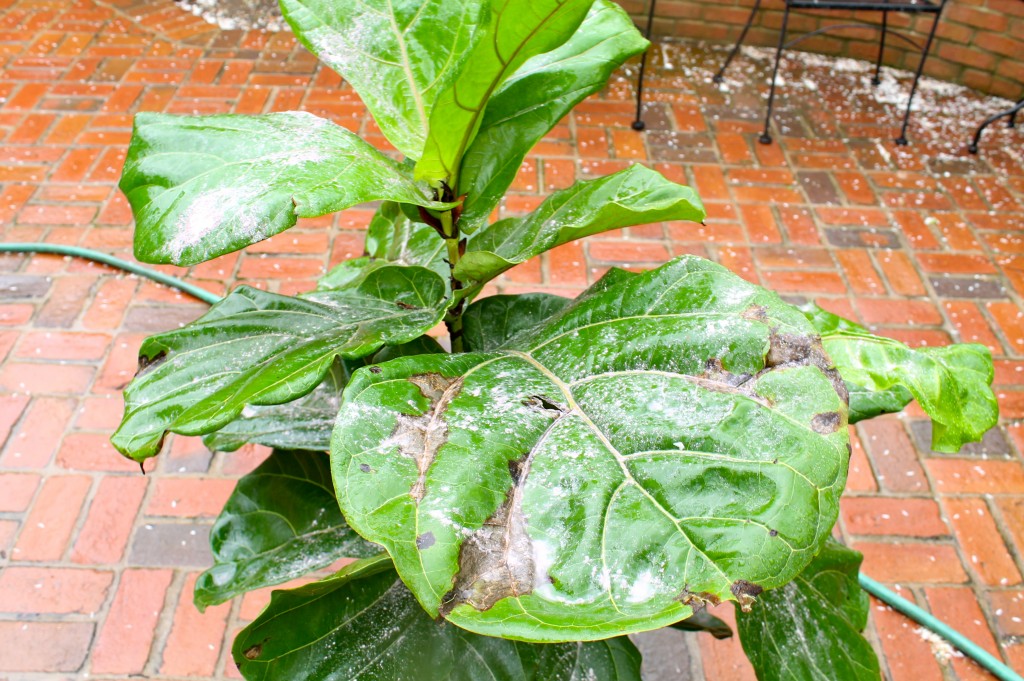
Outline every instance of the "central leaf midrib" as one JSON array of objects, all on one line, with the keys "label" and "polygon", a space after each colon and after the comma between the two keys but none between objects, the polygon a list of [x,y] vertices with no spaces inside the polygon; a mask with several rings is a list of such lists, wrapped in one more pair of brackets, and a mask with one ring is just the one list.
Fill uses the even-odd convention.
[{"label": "central leaf midrib", "polygon": [[[661,513],[676,527],[678,532],[690,545],[692,549],[698,553],[727,581],[732,581],[711,558],[700,549],[669,511],[634,478],[621,454],[602,431],[578,405],[569,387],[556,375],[552,371],[529,355],[518,351],[510,351],[515,355],[523,359],[533,366],[557,387],[562,393],[572,412],[580,418],[602,443],[618,464],[626,480],[642,493],[657,510]],[[609,585],[609,597],[611,597],[611,590]]]}]

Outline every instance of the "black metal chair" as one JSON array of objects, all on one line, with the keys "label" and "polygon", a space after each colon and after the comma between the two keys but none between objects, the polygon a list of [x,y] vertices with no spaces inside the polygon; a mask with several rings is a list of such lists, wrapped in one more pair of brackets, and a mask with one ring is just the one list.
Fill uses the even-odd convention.
[{"label": "black metal chair", "polygon": [[[887,35],[891,34],[920,50],[922,54],[914,79],[897,144],[907,145],[906,135],[912,103],[936,30],[943,8],[948,0],[784,0],[785,7],[770,87],[764,130],[759,139],[762,144],[769,144],[773,141],[769,131],[775,95],[776,78],[783,50],[809,38],[829,31],[850,28],[872,28],[881,30],[877,62],[872,82],[875,86],[880,83],[879,76]],[[819,10],[876,11],[883,13],[881,24],[855,22],[826,26],[803,35],[787,43],[786,38],[790,10]],[[935,14],[930,32],[924,45],[888,27],[888,16],[890,12]],[[756,0],[736,43],[722,66],[714,77],[714,82],[721,82],[725,71],[739,50],[760,7],[761,0]],[[647,56],[645,52],[641,62],[637,94],[637,116],[631,127],[636,130],[643,130],[642,110],[643,82]],[[649,0],[646,34],[649,39],[657,0]]]},{"label": "black metal chair", "polygon": [[975,133],[972,141],[968,146],[968,151],[972,154],[977,154],[981,136],[986,127],[1001,118],[1008,117],[1008,122],[1007,127],[1012,128],[1016,127],[1016,117],[1017,113],[1024,109],[1024,96],[1014,106],[1009,109],[991,116],[986,119],[978,128]]},{"label": "black metal chair", "polygon": [[[913,100],[946,0],[784,0],[785,6],[771,82],[764,130],[758,141],[764,144],[771,144],[772,138],[769,131],[778,70],[783,50],[811,37],[833,30],[868,27],[880,30],[879,50],[872,85],[880,84],[880,71],[888,33],[904,41],[921,51],[921,57],[915,75],[904,116],[900,134],[895,140],[898,145],[907,145],[906,134]],[[860,21],[826,26],[805,34],[787,43],[786,38],[790,10],[822,10],[873,11],[882,12],[881,24],[874,24]],[[934,14],[934,19],[926,41],[924,45],[888,27],[888,16],[890,12]],[[761,0],[756,0],[753,8],[735,46],[714,78],[714,82],[721,82],[724,72],[737,53],[748,31],[759,8]]]}]

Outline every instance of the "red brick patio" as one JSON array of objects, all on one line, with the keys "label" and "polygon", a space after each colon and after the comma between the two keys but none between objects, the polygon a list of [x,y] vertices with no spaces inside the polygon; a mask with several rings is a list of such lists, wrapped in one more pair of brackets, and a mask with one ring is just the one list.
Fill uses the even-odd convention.
[{"label": "red brick patio", "polygon": [[[524,167],[504,210],[515,213],[535,207],[545,192],[640,161],[698,189],[709,209],[708,226],[674,223],[634,228],[569,245],[511,271],[497,286],[503,292],[542,290],[574,295],[611,265],[653,266],[680,252],[704,255],[788,296],[808,298],[910,344],[983,343],[996,355],[996,383],[1004,420],[984,441],[953,456],[928,451],[927,421],[918,409],[859,425],[840,527],[846,540],[865,553],[865,572],[901,591],[1024,672],[1024,307],[1024,131],[992,126],[977,158],[963,151],[971,128],[1000,103],[935,85],[925,89],[907,149],[891,143],[899,122],[889,83],[876,98],[856,64],[813,58],[809,67],[786,68],[777,119],[785,128],[772,147],[756,143],[767,61],[751,53],[737,61],[724,92],[710,82],[710,70],[723,51],[672,43],[656,55],[646,133],[630,131],[633,71],[616,80],[604,95],[584,103],[541,144]],[[7,256],[0,259],[0,680],[87,678],[237,678],[228,652],[232,636],[268,599],[263,593],[200,614],[190,605],[192,580],[209,562],[206,533],[238,476],[255,467],[265,450],[212,455],[195,439],[175,437],[144,478],[106,442],[120,418],[120,390],[134,372],[136,350],[144,335],[193,320],[206,306],[166,288],[87,262],[47,256]],[[116,186],[135,111],[257,113],[301,108],[330,118],[380,145],[386,144],[352,91],[284,34],[214,30],[166,1],[4,0],[0,14],[0,219],[4,241],[42,241],[86,246],[130,257],[131,217]],[[326,266],[360,252],[369,209],[313,220],[249,250],[192,268],[189,279],[219,294],[240,282],[288,293],[309,288]],[[869,631],[891,680],[990,679],[965,659],[942,660],[906,619],[878,606]],[[736,644],[699,636],[680,654],[713,681],[753,678]]]}]

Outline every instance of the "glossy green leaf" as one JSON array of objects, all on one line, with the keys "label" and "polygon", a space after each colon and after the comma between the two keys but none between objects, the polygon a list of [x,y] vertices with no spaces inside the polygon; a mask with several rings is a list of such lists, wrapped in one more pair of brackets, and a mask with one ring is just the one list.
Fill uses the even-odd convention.
[{"label": "glossy green leaf", "polygon": [[430,115],[429,130],[423,154],[416,166],[416,177],[434,184],[446,180],[451,187],[458,186],[457,179],[461,160],[480,127],[484,109],[497,89],[530,58],[549,51],[565,43],[581,24],[594,0],[482,0],[490,6],[490,11],[480,30],[480,35],[466,60],[467,66],[438,98]]},{"label": "glossy green leaf", "polygon": [[203,437],[204,444],[213,451],[231,452],[248,443],[288,450],[329,451],[330,439],[340,405],[342,393],[352,372],[361,366],[400,357],[443,352],[442,346],[428,336],[423,336],[410,342],[382,348],[371,357],[355,360],[336,360],[322,383],[308,395],[287,403],[265,406],[247,406],[238,417],[219,430]]},{"label": "glossy green leaf", "polygon": [[486,352],[496,350],[517,334],[532,327],[564,309],[571,303],[571,299],[556,295],[539,293],[491,296],[474,302],[465,309],[463,320],[465,341],[470,350]]},{"label": "glossy green leaf", "polygon": [[380,548],[364,540],[348,527],[335,502],[328,457],[320,452],[289,451],[277,450],[254,471],[241,478],[212,529],[210,539],[215,564],[199,576],[195,584],[194,601],[200,609],[221,603],[251,590],[283,583],[328,566],[341,558],[364,558],[379,554]]},{"label": "glossy green leaf", "polygon": [[466,195],[460,219],[460,229],[468,235],[484,224],[514,179],[526,155],[540,139],[586,97],[601,90],[613,72],[628,58],[645,50],[648,45],[624,10],[611,0],[597,0],[578,29],[566,43],[551,51],[534,57],[522,65],[495,93],[487,104],[479,131],[464,156],[458,193]]},{"label": "glossy green leaf", "polygon": [[855,407],[858,417],[868,417],[884,411],[897,411],[908,403],[907,395],[912,395],[931,419],[933,426],[932,449],[942,452],[957,452],[963,444],[980,440],[985,432],[997,424],[998,405],[991,388],[994,372],[990,351],[979,344],[959,344],[941,347],[911,348],[895,340],[871,334],[867,329],[811,304],[802,309],[821,335],[825,348],[844,380],[854,388],[850,390],[851,408]]},{"label": "glossy green leaf", "polygon": [[640,276],[618,272],[560,312],[494,352],[408,358],[357,371],[347,389],[332,440],[332,466],[341,508],[354,528],[389,551],[401,576],[427,610],[475,632],[536,641],[590,640],[663,626],[692,615],[693,608],[723,600],[749,601],[763,588],[779,587],[797,575],[824,542],[836,518],[849,458],[845,394],[806,317],[773,294],[748,283],[719,266],[696,257],[682,257]]},{"label": "glossy green leaf", "polygon": [[347,288],[314,293],[304,298],[293,298],[240,286],[199,320],[183,328],[147,338],[140,350],[140,370],[125,391],[126,406],[124,419],[111,441],[121,453],[140,461],[157,453],[167,431],[196,436],[218,430],[239,416],[247,406],[280,404],[298,399],[320,384],[337,357],[356,358],[368,355],[385,344],[400,344],[422,335],[440,321],[446,309],[445,282],[435,273],[419,267],[382,267]]},{"label": "glossy green leaf", "polygon": [[622,171],[596,180],[580,182],[568,189],[554,193],[532,213],[524,217],[506,218],[469,236],[465,254],[455,269],[455,276],[462,281],[478,283],[486,282],[512,267],[561,244],[590,235],[627,226],[670,220],[703,221],[705,214],[701,201],[692,189],[671,182],[655,171],[640,165],[634,165]]},{"label": "glossy green leaf", "polygon": [[362,276],[371,270],[387,264],[424,267],[436,271],[446,282],[450,276],[450,269],[446,261],[446,244],[434,228],[421,222],[413,222],[405,214],[400,205],[392,202],[386,202],[381,205],[368,226],[364,256],[343,262],[329,271],[318,283],[318,289],[339,288]]},{"label": "glossy green leaf", "polygon": [[231,653],[243,676],[250,681],[277,679],[312,681],[421,681],[428,679],[455,681],[640,681],[640,654],[626,637],[584,644],[536,645],[477,635],[430,618],[399,579],[386,555],[352,564],[331,578],[293,590],[274,592],[269,607],[237,636]]},{"label": "glossy green leaf", "polygon": [[232,452],[247,444],[252,443],[286,450],[329,451],[330,437],[340,405],[342,392],[354,367],[350,367],[348,362],[337,360],[328,372],[323,382],[308,394],[296,400],[281,404],[265,406],[246,406],[238,417],[219,430],[203,436],[203,444],[212,451]]},{"label": "glossy green leaf", "polygon": [[867,622],[869,599],[858,583],[858,571],[863,555],[830,540],[822,551],[794,581],[778,589],[765,592],[747,613],[737,612],[737,627],[743,647],[760,681],[837,681],[877,681],[881,678],[877,656],[861,633]]},{"label": "glossy green leaf", "polygon": [[727,639],[733,636],[732,630],[728,624],[719,618],[712,615],[705,609],[694,613],[691,617],[672,624],[671,627],[682,631],[699,632],[706,632],[716,639]]},{"label": "glossy green leaf", "polygon": [[135,217],[135,256],[143,262],[191,265],[240,249],[290,228],[298,218],[319,216],[370,201],[391,200],[438,208],[448,205],[432,202],[399,165],[344,128],[305,112],[286,112],[255,116],[229,115],[181,116],[153,113],[137,113],[120,187],[129,200]]},{"label": "glossy green leaf", "polygon": [[445,0],[439,3],[420,0],[367,0],[336,2],[329,0],[280,0],[283,14],[301,43],[352,85],[389,141],[406,156],[419,159],[426,138],[430,116],[439,93],[447,89],[461,69],[477,35],[478,26],[487,5],[480,0]]}]

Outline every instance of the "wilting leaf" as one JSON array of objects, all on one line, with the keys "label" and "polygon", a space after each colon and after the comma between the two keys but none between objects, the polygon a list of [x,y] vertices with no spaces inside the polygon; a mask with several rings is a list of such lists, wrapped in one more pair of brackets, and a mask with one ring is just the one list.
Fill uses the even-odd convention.
[{"label": "wilting leaf", "polygon": [[964,443],[978,441],[998,421],[998,405],[990,387],[994,373],[991,355],[986,347],[976,344],[959,344],[941,347],[925,347],[913,349],[895,340],[871,334],[867,329],[810,304],[803,308],[804,313],[820,333],[826,350],[843,378],[850,386],[851,411],[861,418],[902,409],[912,395],[931,419],[933,426],[932,449],[942,452],[957,452]]},{"label": "wilting leaf", "polygon": [[464,334],[468,348],[473,351],[491,351],[497,349],[518,333],[530,328],[561,311],[571,303],[571,299],[555,295],[539,293],[491,296],[475,302],[467,307],[463,316]]},{"label": "wilting leaf", "polygon": [[383,347],[371,357],[355,360],[336,360],[323,382],[309,394],[291,402],[267,406],[247,406],[238,417],[219,430],[203,437],[204,444],[213,451],[231,452],[248,443],[288,450],[329,451],[330,439],[339,408],[342,393],[352,372],[359,367],[400,357],[443,352],[442,347],[428,335],[400,345]]},{"label": "wilting leaf", "polygon": [[795,580],[778,589],[765,592],[747,613],[737,612],[737,627],[743,647],[755,670],[760,681],[789,681],[796,679],[811,681],[877,681],[881,678],[877,656],[861,633],[867,622],[869,599],[858,583],[858,571],[863,555],[830,540],[821,552]]},{"label": "wilting leaf", "polygon": [[535,641],[589,640],[660,627],[690,616],[695,607],[725,599],[747,604],[763,588],[778,587],[795,577],[823,544],[836,518],[849,457],[845,393],[810,324],[800,311],[710,262],[686,256],[642,275],[618,272],[544,323],[518,335],[497,352],[406,358],[354,373],[332,439],[332,465],[341,508],[354,528],[389,551],[402,577],[427,611],[473,631]]},{"label": "wilting leaf", "polygon": [[236,289],[199,320],[183,328],[147,338],[140,350],[140,371],[125,390],[126,407],[123,421],[111,441],[120,452],[139,461],[156,454],[167,431],[198,436],[218,430],[239,416],[246,406],[282,404],[300,398],[321,383],[336,357],[352,359],[368,355],[385,344],[397,344],[417,338],[438,323],[446,310],[445,283],[436,273],[417,267],[382,267],[346,288],[315,293],[301,299],[269,293],[243,286]]},{"label": "wilting leaf", "polygon": [[731,638],[733,634],[732,630],[726,622],[712,615],[705,610],[700,610],[688,618],[672,624],[671,627],[682,631],[699,632],[706,632],[712,635],[716,639],[726,639]]},{"label": "wilting leaf", "polygon": [[529,215],[504,219],[469,236],[465,254],[455,269],[455,276],[462,281],[485,282],[514,266],[561,244],[590,235],[618,228],[667,220],[703,221],[705,214],[700,200],[692,189],[670,182],[658,173],[643,166],[635,165],[620,172],[595,180],[578,183],[571,188],[554,193]]},{"label": "wilting leaf", "polygon": [[478,0],[445,0],[441,2],[425,2],[421,0],[367,0],[339,2],[328,0],[281,0],[282,11],[300,42],[353,86],[390,142],[406,156],[419,159],[426,138],[431,111],[440,92],[444,91],[458,74],[477,35],[477,28],[487,4]]},{"label": "wilting leaf", "polygon": [[455,188],[460,161],[479,129],[484,109],[493,93],[529,58],[549,51],[563,44],[578,28],[594,0],[488,0],[491,11],[466,59],[467,66],[438,98],[430,116],[429,131],[423,154],[416,166],[416,177],[434,183],[445,180]]},{"label": "wilting leaf", "polygon": [[347,361],[336,360],[323,382],[308,394],[294,401],[281,404],[266,406],[245,407],[239,416],[224,427],[203,437],[203,443],[212,451],[232,452],[249,443],[288,450],[329,451],[331,433],[341,402],[341,395],[353,369]]},{"label": "wilting leaf", "polygon": [[522,65],[495,93],[487,104],[479,131],[465,154],[458,193],[466,195],[459,227],[465,233],[471,233],[484,223],[516,176],[527,153],[552,128],[580,102],[603,88],[614,70],[630,57],[644,51],[648,45],[634,25],[627,13],[611,0],[597,0],[578,29],[566,43],[551,51],[534,57]]},{"label": "wilting leaf", "polygon": [[413,222],[403,212],[400,205],[386,201],[376,212],[367,229],[365,256],[346,261],[331,269],[317,284],[320,289],[338,288],[376,268],[386,265],[420,266],[433,270],[447,281],[450,276],[450,269],[445,259],[446,249],[444,240],[435,229],[421,222]]},{"label": "wilting leaf", "polygon": [[129,200],[136,220],[135,256],[144,262],[191,265],[240,249],[290,228],[298,218],[320,216],[368,201],[391,200],[438,208],[450,205],[431,202],[399,165],[347,130],[306,112],[285,112],[258,116],[238,115],[180,116],[152,113],[137,114],[120,187]]},{"label": "wilting leaf", "polygon": [[426,678],[459,681],[594,681],[640,681],[640,654],[626,637],[591,643],[554,645],[529,644],[482,636],[430,619],[398,577],[386,555],[353,563],[333,577],[297,589],[274,592],[270,606],[236,638],[231,654],[246,680],[277,679],[368,681],[421,681]]},{"label": "wilting leaf", "polygon": [[221,603],[251,590],[283,583],[328,566],[341,558],[363,558],[378,554],[381,549],[365,541],[347,526],[334,499],[328,458],[324,453],[277,450],[253,472],[241,478],[213,527],[210,538],[215,564],[198,577],[193,598],[200,609]]}]

